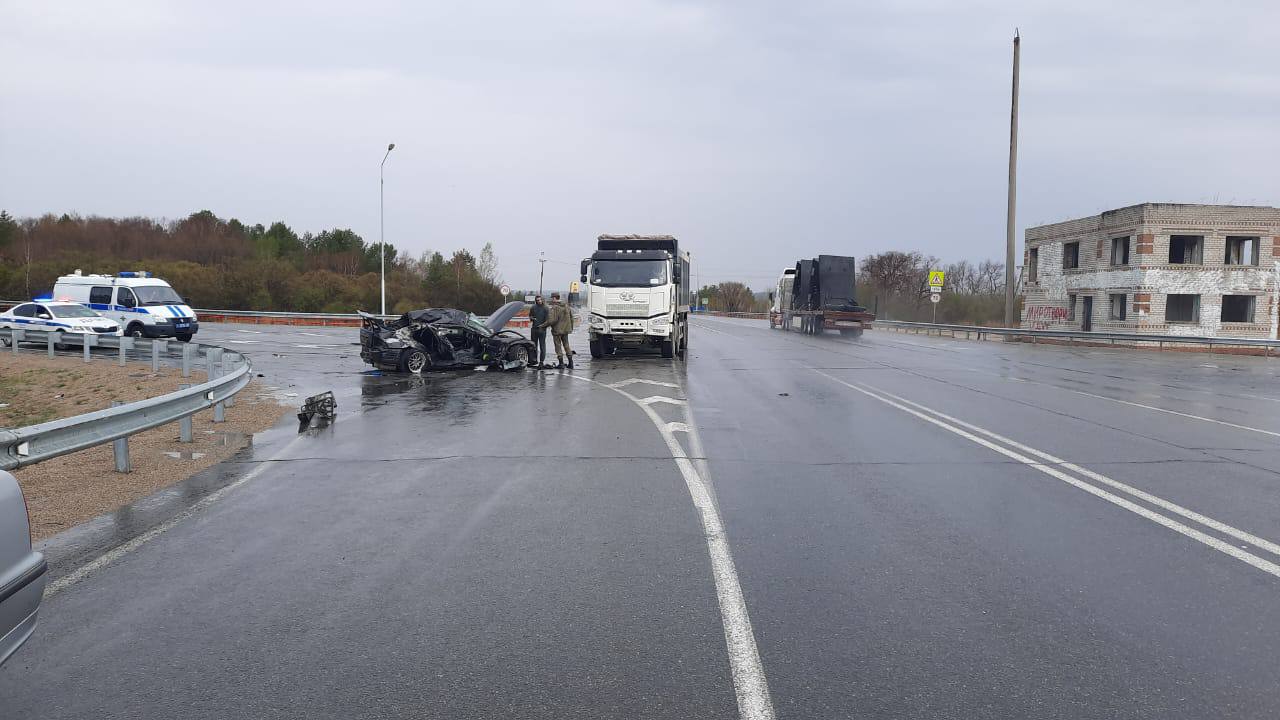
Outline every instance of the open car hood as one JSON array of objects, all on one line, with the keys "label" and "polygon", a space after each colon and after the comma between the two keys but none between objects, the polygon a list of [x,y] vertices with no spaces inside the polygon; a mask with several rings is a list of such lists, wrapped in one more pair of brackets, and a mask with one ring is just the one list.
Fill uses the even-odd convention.
[{"label": "open car hood", "polygon": [[512,317],[518,312],[524,308],[525,303],[521,301],[512,301],[502,306],[493,312],[485,321],[485,326],[495,333],[501,331]]}]

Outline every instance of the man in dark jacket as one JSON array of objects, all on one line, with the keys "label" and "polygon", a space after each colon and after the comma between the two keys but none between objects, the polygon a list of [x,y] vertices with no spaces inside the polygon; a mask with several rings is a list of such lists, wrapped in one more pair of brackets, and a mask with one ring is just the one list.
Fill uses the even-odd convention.
[{"label": "man in dark jacket", "polygon": [[539,368],[544,366],[546,354],[546,335],[549,316],[549,310],[541,295],[536,295],[533,306],[529,309],[529,316],[531,320],[530,331],[530,336],[536,347],[536,356],[534,367]]}]

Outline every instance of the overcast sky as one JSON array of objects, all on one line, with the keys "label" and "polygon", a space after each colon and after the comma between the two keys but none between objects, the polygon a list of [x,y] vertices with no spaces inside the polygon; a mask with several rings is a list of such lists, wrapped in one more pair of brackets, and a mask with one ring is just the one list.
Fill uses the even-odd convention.
[{"label": "overcast sky", "polygon": [[18,216],[61,213],[178,218],[202,208],[249,223],[283,220],[300,232],[350,226],[370,241],[378,239],[378,167],[388,141],[398,144],[386,165],[386,240],[414,252],[495,245],[505,279],[516,288],[536,284],[538,251],[546,250],[549,285],[568,283],[600,232],[672,233],[692,252],[702,283],[738,279],[761,291],[796,257],[915,248],[948,260],[1003,257],[1011,44],[1015,26],[1023,36],[1018,226],[1022,228],[1145,201],[1280,203],[1280,2],[953,2],[949,1],[863,2],[355,2],[0,1],[0,207]]}]

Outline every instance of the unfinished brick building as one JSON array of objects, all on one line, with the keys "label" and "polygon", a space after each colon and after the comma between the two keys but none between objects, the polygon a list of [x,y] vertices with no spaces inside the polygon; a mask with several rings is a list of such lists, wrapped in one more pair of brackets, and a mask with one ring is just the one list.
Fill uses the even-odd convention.
[{"label": "unfinished brick building", "polygon": [[1073,329],[1160,334],[1277,338],[1278,314],[1277,290],[1280,286],[1280,207],[1147,203],[1105,212],[1099,215],[1026,229],[1023,276],[1024,302],[1021,327],[1039,329]]}]

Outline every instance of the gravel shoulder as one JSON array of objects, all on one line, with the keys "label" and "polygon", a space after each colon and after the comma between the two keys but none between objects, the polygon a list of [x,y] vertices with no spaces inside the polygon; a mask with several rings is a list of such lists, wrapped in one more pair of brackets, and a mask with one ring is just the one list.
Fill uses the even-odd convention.
[{"label": "gravel shoulder", "polygon": [[[193,415],[193,443],[180,443],[178,423],[162,426],[129,438],[132,473],[115,473],[110,444],[55,458],[13,472],[24,492],[30,511],[33,539],[42,539],[143,497],[228,458],[252,442],[253,434],[274,426],[289,408],[278,403],[260,382],[252,382],[237,395],[235,406],[226,409],[226,422],[214,424],[211,410]],[[183,382],[203,382],[203,372],[185,380],[174,367],[152,372],[148,364],[130,363],[122,368],[104,357],[86,365],[80,358],[0,353],[0,412],[0,427],[18,427],[106,408],[115,400],[134,401],[170,392]]]}]

